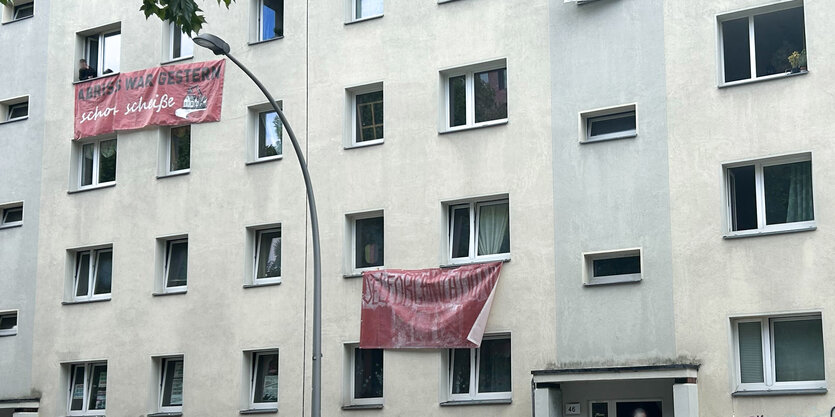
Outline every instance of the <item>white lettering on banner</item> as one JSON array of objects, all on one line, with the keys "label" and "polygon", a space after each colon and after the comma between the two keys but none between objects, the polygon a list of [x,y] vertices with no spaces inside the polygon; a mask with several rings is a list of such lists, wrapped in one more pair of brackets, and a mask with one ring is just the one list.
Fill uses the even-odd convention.
[{"label": "white lettering on banner", "polygon": [[175,105],[174,98],[164,94],[157,103],[158,94],[155,97],[146,103],[141,96],[138,101],[126,105],[126,110],[125,115],[144,110],[154,110],[158,113],[162,109],[173,107]]},{"label": "white lettering on banner", "polygon": [[114,115],[118,113],[118,109],[114,106],[115,107],[107,107],[103,110],[100,110],[98,105],[94,110],[81,114],[80,124],[86,121],[94,121],[100,118],[104,117],[108,117]]}]

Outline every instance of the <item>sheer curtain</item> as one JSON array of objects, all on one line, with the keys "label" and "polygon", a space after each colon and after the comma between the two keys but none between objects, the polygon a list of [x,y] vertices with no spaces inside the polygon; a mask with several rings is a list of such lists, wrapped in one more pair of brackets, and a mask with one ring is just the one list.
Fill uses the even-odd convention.
[{"label": "sheer curtain", "polygon": [[508,203],[479,206],[478,248],[478,255],[485,255],[501,253],[503,244],[507,240],[508,228]]},{"label": "sheer curtain", "polygon": [[812,193],[811,166],[810,162],[791,164],[789,189],[788,196],[788,203],[786,215],[786,222],[808,221],[813,219],[813,204]]}]

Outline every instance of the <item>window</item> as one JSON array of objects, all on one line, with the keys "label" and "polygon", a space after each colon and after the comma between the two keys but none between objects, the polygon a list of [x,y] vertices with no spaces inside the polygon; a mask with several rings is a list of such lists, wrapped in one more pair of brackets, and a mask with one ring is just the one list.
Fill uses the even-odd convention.
[{"label": "window", "polygon": [[184,360],[182,356],[175,357],[161,358],[159,394],[159,412],[181,412],[183,404],[183,396]]},{"label": "window", "polygon": [[193,56],[194,43],[188,35],[182,32],[175,26],[173,22],[170,22],[168,26],[169,48],[168,60],[174,60],[191,57]]},{"label": "window", "polygon": [[105,415],[106,403],[107,373],[107,362],[96,362],[94,363],[83,363],[70,365],[70,378],[68,398],[68,415],[73,416]]},{"label": "window", "polygon": [[601,141],[625,138],[629,138],[637,136],[637,129],[636,104],[630,104],[608,108],[583,112],[580,114],[582,131],[580,139],[581,143]]},{"label": "window", "polygon": [[28,3],[15,5],[14,7],[13,20],[23,19],[24,18],[33,16],[34,12],[34,5],[33,1]]},{"label": "window", "polygon": [[176,292],[185,291],[187,287],[188,239],[174,239],[165,242],[164,286],[164,292]]},{"label": "window", "polygon": [[166,175],[185,173],[190,171],[190,125],[182,126],[165,129],[168,133],[166,142],[168,151],[166,157]]},{"label": "window", "polygon": [[775,232],[790,230],[807,230],[814,227],[814,217],[811,154],[804,154],[731,164],[725,166],[726,184],[728,204],[728,219],[730,236]]},{"label": "window", "polygon": [[277,408],[278,403],[279,383],[279,355],[278,350],[262,351],[248,352],[250,359],[250,379],[249,384],[250,388],[249,405],[250,409],[272,409]]},{"label": "window", "polygon": [[641,249],[638,248],[613,251],[591,252],[583,254],[585,263],[584,278],[584,285],[596,285],[642,281],[642,274]]},{"label": "window", "polygon": [[28,102],[24,102],[26,103],[21,103],[10,105],[8,110],[7,121],[16,120],[14,119],[24,118],[28,116]]},{"label": "window", "polygon": [[383,15],[384,7],[384,0],[348,0],[351,8],[351,12],[349,16],[351,21],[355,21]]},{"label": "window", "polygon": [[[250,107],[250,115],[251,121],[250,126],[250,162],[258,162],[277,159],[281,159],[283,152],[283,125],[279,116],[268,103],[261,105]],[[282,102],[278,102],[279,106],[283,110]]]},{"label": "window", "polygon": [[74,259],[72,295],[72,301],[87,301],[103,299],[109,299],[111,295],[112,269],[113,253],[111,246],[106,248],[85,250],[77,250],[72,252]]},{"label": "window", "polygon": [[366,213],[349,215],[348,219],[351,233],[350,234],[351,243],[350,247],[351,265],[351,270],[355,273],[365,270],[378,269],[384,265],[384,220],[382,211],[375,211]]},{"label": "window", "polygon": [[511,345],[510,338],[506,336],[492,337],[485,336],[480,348],[450,349],[447,354],[448,376],[448,397],[450,401],[488,400],[511,399]]},{"label": "window", "polygon": [[257,10],[257,37],[254,38],[256,42],[284,37],[283,27],[284,21],[284,0],[261,0],[256,2]]},{"label": "window", "polygon": [[384,115],[383,86],[381,82],[369,85],[348,89],[349,110],[347,116],[350,123],[348,127],[348,137],[351,139],[346,141],[346,147],[353,147],[370,145],[382,143],[384,136]]},{"label": "window", "polygon": [[23,221],[23,203],[11,203],[4,206],[0,206],[0,228],[18,226],[22,225]]},{"label": "window", "polygon": [[357,344],[346,345],[347,365],[346,392],[348,396],[345,403],[349,406],[383,405],[383,349],[360,349]]},{"label": "window", "polygon": [[725,84],[737,81],[758,79],[792,72],[796,73],[806,69],[806,52],[804,18],[804,10],[802,1],[789,1],[770,6],[719,16],[719,25],[722,69],[720,78]]},{"label": "window", "polygon": [[5,336],[13,336],[17,334],[18,311],[5,311],[0,313],[0,337]]},{"label": "window", "polygon": [[813,389],[826,388],[825,375],[825,359],[823,339],[822,322],[820,314],[747,318],[735,320],[732,324],[734,334],[737,392],[751,391]]},{"label": "window", "polygon": [[84,57],[87,63],[96,75],[99,76],[120,71],[121,33],[119,29],[115,29],[91,34],[84,37]]},{"label": "window", "polygon": [[507,199],[475,201],[458,204],[450,204],[448,208],[449,232],[449,257],[452,263],[464,263],[476,260],[503,260],[509,258],[510,246],[509,203]]},{"label": "window", "polygon": [[114,183],[116,178],[117,146],[117,140],[114,138],[78,144],[76,146],[81,147],[78,155],[78,180],[79,188],[89,188]]},{"label": "window", "polygon": [[29,99],[27,95],[19,97],[0,101],[0,117],[2,117],[0,123],[27,119],[29,107],[28,103]]},{"label": "window", "polygon": [[441,96],[445,97],[442,108],[446,109],[442,118],[444,121],[442,131],[447,131],[465,128],[490,125],[506,121],[508,116],[507,103],[507,75],[505,59],[494,62],[463,68],[445,71],[441,73],[445,93]]},{"label": "window", "polygon": [[[648,417],[662,417],[662,401],[589,401],[590,417],[614,417],[623,416],[630,417],[638,415]],[[636,414],[639,410],[643,411],[643,414]]]},{"label": "window", "polygon": [[266,229],[255,231],[255,264],[254,268],[255,274],[254,284],[273,282],[280,282],[281,276],[281,227],[276,228]]}]

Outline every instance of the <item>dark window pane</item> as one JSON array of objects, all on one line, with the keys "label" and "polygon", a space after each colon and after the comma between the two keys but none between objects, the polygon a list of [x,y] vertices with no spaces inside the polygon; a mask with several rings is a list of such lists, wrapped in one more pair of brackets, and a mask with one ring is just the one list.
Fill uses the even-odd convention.
[{"label": "dark window pane", "polygon": [[356,113],[357,117],[356,126],[356,141],[359,142],[383,138],[383,92],[379,91],[365,94],[358,94],[356,97]]},{"label": "dark window pane", "polygon": [[170,242],[168,252],[168,264],[167,287],[172,287],[183,286],[187,284],[187,266],[188,242]]},{"label": "dark window pane", "polygon": [[450,368],[451,376],[451,394],[466,394],[470,392],[471,356],[471,349],[450,349],[451,363]]},{"label": "dark window pane", "polygon": [[474,74],[475,112],[475,123],[480,122],[507,118],[507,98],[506,69],[498,69]]},{"label": "dark window pane", "polygon": [[278,401],[278,353],[274,354],[258,354],[255,366],[255,384],[253,398],[253,403],[266,403]]},{"label": "dark window pane", "polygon": [[88,293],[90,270],[90,253],[87,252],[77,254],[76,261],[76,274],[75,278],[76,284],[76,297],[86,296]]},{"label": "dark window pane", "polygon": [[782,321],[773,321],[775,373],[777,382],[798,381],[821,381],[825,379],[824,370],[825,369],[822,330],[822,323],[820,318],[814,319]]},{"label": "dark window pane", "polygon": [[634,134],[636,130],[636,123],[635,112],[625,112],[617,114],[590,118],[588,120],[588,135],[590,139],[600,136],[608,136],[619,133],[625,135]]},{"label": "dark window pane", "polygon": [[813,220],[813,205],[811,161],[801,162],[763,167],[765,195],[766,219],[767,224],[778,224]]},{"label": "dark window pane", "polygon": [[8,208],[3,210],[3,214],[2,223],[9,223],[18,222],[22,221],[23,211],[23,207],[16,207],[12,208]]},{"label": "dark window pane", "polygon": [[94,289],[94,294],[106,294],[111,292],[112,264],[112,253],[110,250],[98,253],[97,258],[95,286]]},{"label": "dark window pane", "polygon": [[115,139],[111,140],[103,141],[100,144],[99,175],[99,182],[101,183],[115,181],[116,175],[117,143]]},{"label": "dark window pane", "polygon": [[26,103],[22,103],[11,105],[10,104],[9,109],[8,120],[24,117],[28,116],[28,102]]},{"label": "dark window pane", "polygon": [[278,229],[263,231],[259,231],[257,262],[257,278],[281,277],[281,231]]},{"label": "dark window pane", "polygon": [[92,375],[89,384],[90,388],[89,393],[88,409],[93,410],[104,410],[106,407],[106,402],[107,370],[106,365],[94,365],[92,368]]},{"label": "dark window pane", "polygon": [[355,245],[356,255],[356,268],[362,268],[380,266],[384,265],[384,221],[383,217],[374,217],[376,218],[360,219],[355,220],[355,228],[356,240]]},{"label": "dark window pane", "polygon": [[261,31],[261,40],[266,40],[278,37],[283,36],[283,0],[263,0],[261,11],[262,26]]},{"label": "dark window pane", "polygon": [[17,314],[16,313],[12,314],[7,314],[0,316],[0,330],[9,330],[13,328],[17,325]]},{"label": "dark window pane", "polygon": [[608,403],[602,402],[596,402],[591,404],[591,417],[609,417],[609,412]]},{"label": "dark window pane", "polygon": [[366,398],[378,398],[383,397],[383,349],[364,349],[354,348],[355,361],[354,388],[355,388],[354,397],[359,399]]},{"label": "dark window pane", "polygon": [[172,58],[178,58],[182,56],[181,46],[183,34],[175,26],[172,32]]},{"label": "dark window pane", "polygon": [[755,229],[758,227],[755,177],[755,167],[752,165],[728,169],[728,176],[729,196],[731,207],[731,228],[735,231]]},{"label": "dark window pane", "polygon": [[762,341],[762,331],[760,322],[744,322],[738,324],[739,357],[741,378],[741,383],[764,383]]},{"label": "dark window pane", "polygon": [[182,406],[183,402],[183,360],[179,359],[169,359],[164,361],[164,375],[162,399],[162,406]]},{"label": "dark window pane", "polygon": [[466,118],[466,77],[462,75],[463,76],[449,77],[449,119],[450,127],[465,125],[467,121]]},{"label": "dark window pane", "polygon": [[641,273],[640,260],[640,256],[630,256],[626,257],[622,257],[606,259],[597,259],[593,260],[593,277],[633,274]]},{"label": "dark window pane", "polygon": [[77,365],[73,367],[73,373],[71,390],[70,395],[70,410],[74,411],[83,409],[84,395],[84,387],[85,365]]},{"label": "dark window pane", "polygon": [[478,381],[478,393],[499,392],[511,392],[511,346],[510,339],[489,339],[483,340],[479,350]]},{"label": "dark window pane", "polygon": [[81,185],[91,185],[93,181],[94,156],[95,152],[95,144],[90,143],[82,146],[81,177]]},{"label": "dark window pane", "polygon": [[[99,35],[95,35],[87,38],[87,53],[86,60],[89,66],[93,70],[97,73],[100,68],[99,67],[98,53],[99,47]],[[93,75],[95,76],[95,72]]]},{"label": "dark window pane", "polygon": [[509,244],[510,239],[509,226],[509,206],[507,202],[495,204],[483,204],[478,206],[478,255],[484,255],[506,253],[510,253]]},{"label": "dark window pane", "polygon": [[190,168],[190,126],[173,127],[170,132],[171,143],[170,156],[170,166],[169,168],[171,172],[182,170]]},{"label": "dark window pane", "polygon": [[620,401],[616,403],[616,416],[619,417],[623,416],[630,417],[637,415],[635,413],[638,409],[643,410],[646,417],[662,417],[662,404],[660,401],[656,402]]},{"label": "dark window pane", "polygon": [[468,207],[457,207],[451,209],[451,220],[450,231],[452,235],[451,250],[451,258],[469,257],[470,226],[470,212]]},{"label": "dark window pane", "polygon": [[805,37],[803,8],[801,7],[754,16],[756,55],[756,66],[757,76],[762,76],[783,73],[792,69],[787,57],[795,51],[799,52],[805,49]]},{"label": "dark window pane", "polygon": [[276,112],[272,111],[259,113],[259,132],[258,155],[259,158],[267,157],[282,154],[282,134],[283,130],[281,121]]},{"label": "dark window pane", "polygon": [[746,17],[738,19],[726,21],[722,23],[722,29],[724,68],[724,81],[728,82],[751,78],[750,49],[749,26],[749,19]]},{"label": "dark window pane", "polygon": [[13,19],[21,19],[27,17],[33,16],[34,6],[32,2],[27,4],[20,5],[14,7],[14,12]]}]

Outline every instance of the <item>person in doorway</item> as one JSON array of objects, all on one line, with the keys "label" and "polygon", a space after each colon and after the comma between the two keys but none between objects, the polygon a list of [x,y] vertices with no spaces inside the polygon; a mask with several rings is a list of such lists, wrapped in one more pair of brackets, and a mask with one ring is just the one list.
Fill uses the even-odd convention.
[{"label": "person in doorway", "polygon": [[79,62],[79,80],[85,80],[95,78],[97,75],[96,70],[90,67],[85,59],[81,59]]},{"label": "person in doorway", "polygon": [[647,414],[645,410],[641,408],[638,408],[634,410],[632,417],[647,417]]}]

